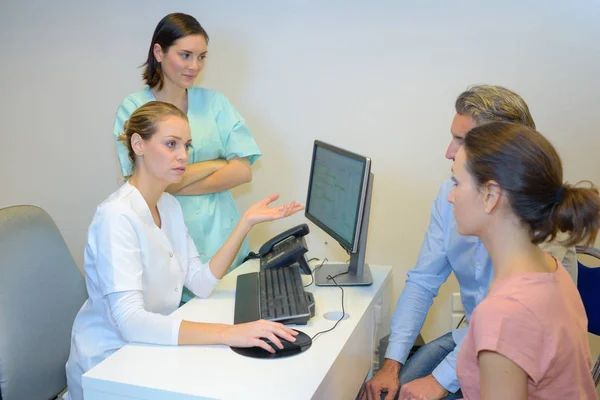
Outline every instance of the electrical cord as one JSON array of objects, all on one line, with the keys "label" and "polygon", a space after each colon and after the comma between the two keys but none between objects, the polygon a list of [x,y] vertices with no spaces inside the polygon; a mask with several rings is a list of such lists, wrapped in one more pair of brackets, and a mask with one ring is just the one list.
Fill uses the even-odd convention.
[{"label": "electrical cord", "polygon": [[335,282],[335,277],[346,274],[349,272],[347,271],[345,272],[339,273],[333,276],[330,275],[326,278],[333,280],[334,284],[341,290],[342,294],[341,298],[342,308],[342,314],[341,316],[336,322],[332,328],[322,331],[318,332],[313,336],[310,339],[314,341],[317,336],[321,334],[329,332],[336,328],[340,321],[344,319],[345,314],[344,301],[344,291],[342,287],[343,286],[338,285],[336,281]]},{"label": "electrical cord", "polygon": [[[312,285],[314,281],[314,275],[319,268],[321,268],[327,259],[328,258],[324,258],[320,265],[313,270],[311,272],[311,281],[309,284],[302,286],[305,288]],[[318,258],[311,258],[308,262],[315,260],[318,260]]]},{"label": "electrical cord", "polygon": [[[341,290],[342,294],[341,298],[342,314],[340,318],[336,322],[332,328],[322,331],[318,332],[310,338],[314,340],[318,335],[329,332],[336,328],[339,323],[343,320],[345,316],[344,299],[344,292],[343,287],[338,284],[335,280],[335,278],[349,273],[349,267],[345,272],[341,272],[334,275],[333,276],[329,275],[325,278],[328,280],[332,280],[337,287]],[[313,273],[317,271],[323,265],[327,258],[325,258],[321,264],[313,271]],[[312,285],[312,280],[311,283]]]},{"label": "electrical cord", "polygon": [[457,325],[455,329],[459,329],[460,326],[465,319],[466,315],[465,313]]},{"label": "electrical cord", "polygon": [[[338,276],[345,275],[350,272],[350,268],[348,265],[348,269],[344,272],[340,272],[332,276],[327,274],[327,280],[332,280],[335,284],[342,292],[342,316],[335,323],[331,328],[315,333],[311,339],[314,340],[318,336],[323,333],[331,332],[333,330],[337,327],[339,323],[343,320],[346,315],[346,311],[344,307],[344,288],[339,285],[335,280]],[[327,261],[328,261],[326,256],[318,267],[311,271],[310,276],[310,283],[303,287],[307,287],[313,284],[314,280],[314,275],[323,265]],[[312,258],[307,262],[310,262],[314,260],[318,260],[318,258]],[[348,251],[344,248],[349,255]],[[349,258],[346,262],[350,261]]]},{"label": "electrical cord", "polygon": [[244,258],[242,263],[243,263],[249,260],[254,259],[260,258],[260,254],[256,253],[252,252],[249,252],[247,256]]}]

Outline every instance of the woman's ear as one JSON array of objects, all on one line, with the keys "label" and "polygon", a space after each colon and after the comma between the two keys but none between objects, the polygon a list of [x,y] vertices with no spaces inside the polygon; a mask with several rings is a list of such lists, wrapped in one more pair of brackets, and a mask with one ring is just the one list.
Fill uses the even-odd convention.
[{"label": "woman's ear", "polygon": [[502,189],[498,183],[494,181],[488,181],[483,188],[484,200],[485,210],[486,214],[490,214],[500,203],[501,198],[503,193]]},{"label": "woman's ear", "polygon": [[164,56],[164,54],[161,46],[157,43],[155,43],[153,47],[153,54],[157,62],[161,62]]},{"label": "woman's ear", "polygon": [[139,134],[138,133],[134,133],[131,138],[131,145],[135,155],[138,156],[143,156],[143,140]]}]

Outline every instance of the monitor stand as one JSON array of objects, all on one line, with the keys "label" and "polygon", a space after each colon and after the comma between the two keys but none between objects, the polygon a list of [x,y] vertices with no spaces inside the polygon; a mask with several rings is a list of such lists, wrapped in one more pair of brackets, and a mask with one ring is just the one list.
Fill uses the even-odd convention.
[{"label": "monitor stand", "polygon": [[365,207],[361,224],[358,248],[355,253],[351,253],[351,257],[349,263],[337,264],[325,264],[315,270],[315,284],[319,286],[336,286],[336,282],[338,286],[367,286],[373,283],[372,275],[368,264],[364,264],[366,250],[372,190],[373,186],[374,175],[370,173],[367,185],[367,189],[365,201]]},{"label": "monitor stand", "polygon": [[341,264],[325,264],[315,272],[315,284],[319,286],[336,286],[336,284],[340,286],[367,286],[373,283],[372,275],[368,264],[363,264],[363,270],[361,275],[356,274],[356,272],[349,271],[350,264],[346,263]]}]

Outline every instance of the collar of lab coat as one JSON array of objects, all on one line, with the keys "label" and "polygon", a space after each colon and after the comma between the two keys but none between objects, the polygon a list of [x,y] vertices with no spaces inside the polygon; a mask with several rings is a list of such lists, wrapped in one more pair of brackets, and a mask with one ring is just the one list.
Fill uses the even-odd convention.
[{"label": "collar of lab coat", "polygon": [[[127,180],[121,190],[123,190],[123,194],[130,197],[132,206],[135,212],[143,222],[156,227],[156,228],[160,229],[155,223],[148,205],[143,196],[136,187],[132,185]],[[162,220],[167,215],[162,211],[166,209],[163,205],[165,196],[164,191],[157,203],[157,206]],[[161,222],[164,224],[164,220]]]}]

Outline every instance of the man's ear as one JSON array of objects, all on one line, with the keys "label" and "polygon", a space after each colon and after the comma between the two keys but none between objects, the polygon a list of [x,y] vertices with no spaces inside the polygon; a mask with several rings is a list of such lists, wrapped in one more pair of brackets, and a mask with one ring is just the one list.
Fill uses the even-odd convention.
[{"label": "man's ear", "polygon": [[495,208],[499,206],[501,198],[503,194],[503,190],[497,182],[493,181],[489,181],[484,184],[483,190],[484,198],[485,210],[486,214],[490,214]]},{"label": "man's ear", "polygon": [[164,56],[164,54],[161,46],[157,43],[155,43],[153,47],[153,54],[156,60],[160,63],[162,60]]},{"label": "man's ear", "polygon": [[143,140],[139,134],[138,133],[134,133],[131,138],[131,145],[134,152],[136,156],[143,156]]}]

